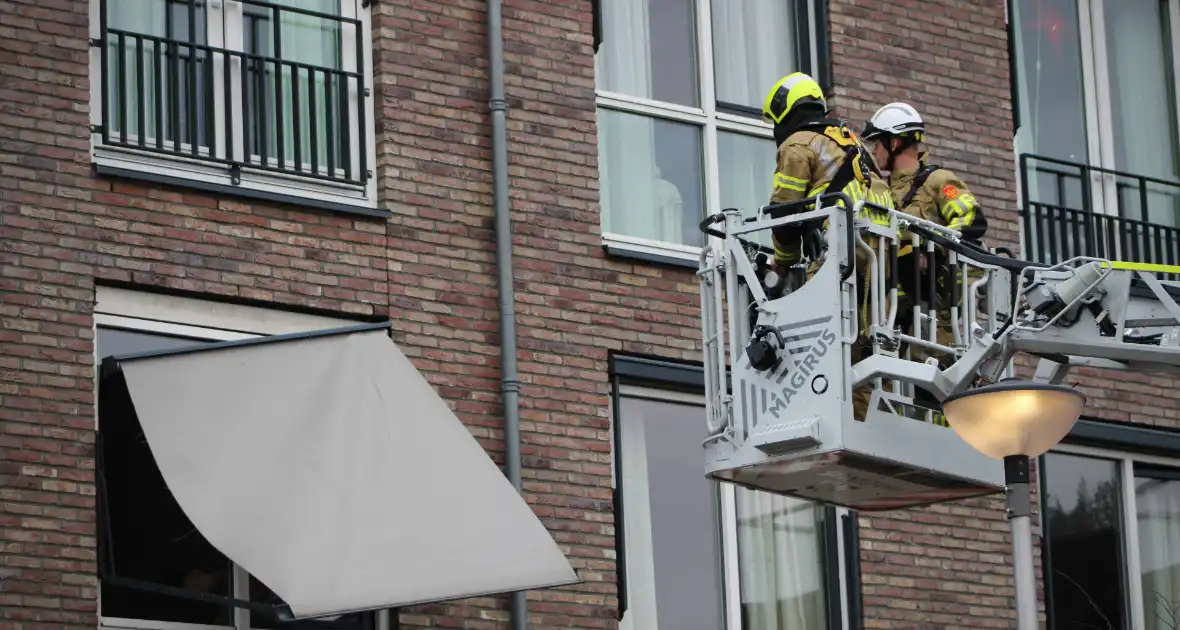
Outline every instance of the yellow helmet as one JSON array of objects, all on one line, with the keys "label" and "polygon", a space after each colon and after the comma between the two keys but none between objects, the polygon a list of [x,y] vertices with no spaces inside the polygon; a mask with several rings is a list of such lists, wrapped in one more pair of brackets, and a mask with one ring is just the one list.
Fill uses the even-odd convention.
[{"label": "yellow helmet", "polygon": [[793,109],[804,103],[816,103],[826,110],[826,103],[820,86],[813,78],[803,72],[797,72],[781,78],[768,92],[764,102],[763,115],[768,122],[781,123]]}]

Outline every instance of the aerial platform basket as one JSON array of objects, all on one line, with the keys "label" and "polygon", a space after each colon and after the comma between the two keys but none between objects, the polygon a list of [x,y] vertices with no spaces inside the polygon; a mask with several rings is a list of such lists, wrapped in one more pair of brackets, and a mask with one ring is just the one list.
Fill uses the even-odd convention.
[{"label": "aerial platform basket", "polygon": [[[1180,375],[1180,282],[1158,280],[1156,273],[1180,275],[1179,266],[1121,262],[1081,256],[1049,266],[1002,256],[964,241],[957,232],[907,214],[829,193],[798,202],[765,207],[754,220],[744,220],[739,210],[728,210],[703,222],[702,229],[722,241],[701,253],[700,272],[707,409],[706,476],[767,492],[868,511],[904,508],[995,493],[1003,490],[1003,463],[982,455],[936,418],[943,400],[972,386],[1000,381],[1017,351],[1040,358],[1034,380],[1059,383],[1072,366],[1089,366]],[[784,225],[802,234],[804,262],[781,278],[766,265],[766,248],[742,237]],[[872,391],[862,418],[854,415],[853,392],[864,387]],[[899,282],[908,296],[907,312],[898,312]]]},{"label": "aerial platform basket", "polygon": [[[906,359],[899,342],[951,354],[951,360],[964,351],[936,344],[929,313],[915,312],[908,335],[900,331],[897,311],[886,298],[896,295],[898,241],[878,226],[854,218],[863,206],[841,195],[824,195],[820,199],[845,202],[808,211],[799,205],[815,206],[813,199],[764,210],[795,210],[792,215],[744,222],[739,211],[728,210],[703,222],[702,229],[721,239],[720,249],[705,248],[700,269],[708,428],[704,445],[707,477],[745,487],[865,511],[898,509],[1002,492],[1003,464],[974,450],[950,428],[932,421],[938,405],[922,398],[914,383],[942,392],[969,384],[975,371],[942,371],[936,366]],[[752,250],[762,248],[742,237],[788,223],[809,231],[815,251],[822,251],[808,279],[804,266],[794,278],[778,278]],[[997,311],[1007,311],[1008,291],[993,291],[976,300],[995,269],[976,269],[956,317],[963,336],[987,331],[975,323],[977,302],[998,323]],[[865,418],[853,418],[853,388],[858,384],[873,388]],[[858,329],[868,323],[875,345],[860,362],[853,361]],[[871,298],[867,313],[855,301],[867,275]],[[773,280],[797,285],[780,296],[774,294]],[[911,254],[921,252],[924,243],[914,237]]]}]

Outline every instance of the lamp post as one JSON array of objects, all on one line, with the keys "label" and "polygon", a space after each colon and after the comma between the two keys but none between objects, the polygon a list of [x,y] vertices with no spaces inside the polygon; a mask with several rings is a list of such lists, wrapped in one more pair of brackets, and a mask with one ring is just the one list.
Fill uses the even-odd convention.
[{"label": "lamp post", "polygon": [[1085,398],[1079,391],[1065,386],[1008,379],[995,384],[965,391],[948,397],[943,404],[943,412],[952,429],[967,443],[985,455],[1004,462],[1007,512],[1012,532],[1018,630],[1037,630],[1036,582],[1033,564],[1031,517],[1030,459],[1042,455],[1066,436],[1081,414]]}]

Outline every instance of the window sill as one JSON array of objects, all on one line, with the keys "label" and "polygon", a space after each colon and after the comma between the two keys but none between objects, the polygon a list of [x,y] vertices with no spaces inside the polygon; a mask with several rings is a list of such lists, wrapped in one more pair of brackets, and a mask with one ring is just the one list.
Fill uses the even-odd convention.
[{"label": "window sill", "polygon": [[377,206],[374,179],[363,189],[262,173],[242,167],[238,183],[225,165],[211,164],[177,157],[152,155],[121,148],[95,146],[91,157],[98,175],[134,179],[272,202],[319,209],[343,214],[387,218],[393,213]]},{"label": "window sill", "polygon": [[604,233],[602,237],[603,248],[608,256],[633,259],[685,268],[698,269],[702,249],[698,247],[680,245],[657,241],[614,234]]}]

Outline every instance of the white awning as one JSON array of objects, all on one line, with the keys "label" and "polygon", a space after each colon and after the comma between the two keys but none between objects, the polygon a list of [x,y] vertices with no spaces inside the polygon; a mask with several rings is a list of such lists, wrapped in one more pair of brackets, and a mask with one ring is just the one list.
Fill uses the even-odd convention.
[{"label": "white awning", "polygon": [[179,350],[107,359],[103,374],[122,373],[141,426],[166,483],[184,512],[209,542],[272,589],[301,618],[576,583],[577,576],[547,530],[470,433],[379,325],[214,344]]}]

